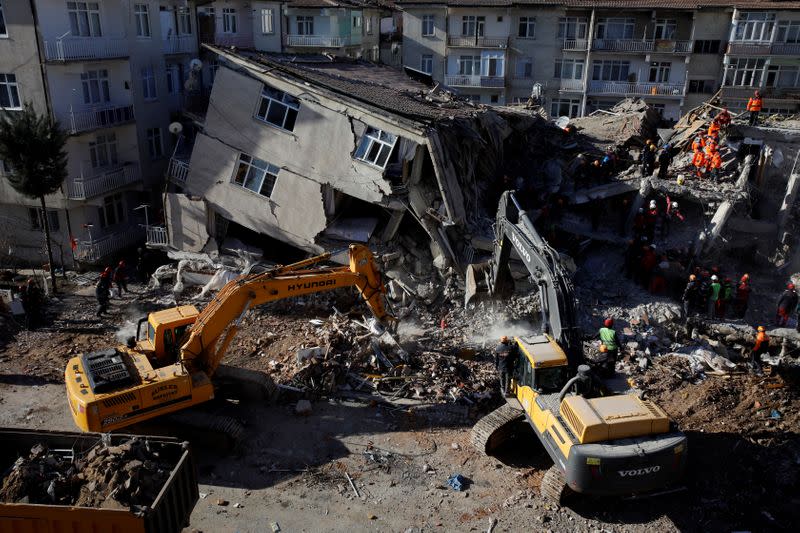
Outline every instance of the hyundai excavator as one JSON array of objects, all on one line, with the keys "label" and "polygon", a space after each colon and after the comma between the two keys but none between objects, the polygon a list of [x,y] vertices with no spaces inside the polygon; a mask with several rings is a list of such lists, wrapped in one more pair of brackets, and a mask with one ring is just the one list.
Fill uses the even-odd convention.
[{"label": "hyundai excavator", "polygon": [[287,298],[352,286],[356,287],[380,325],[388,327],[395,325],[395,318],[388,313],[385,304],[385,288],[373,256],[367,246],[352,244],[349,248],[349,266],[312,266],[330,258],[329,252],[286,266],[278,266],[263,273],[243,275],[227,283],[201,312],[191,305],[171,308],[152,313],[140,322],[139,329],[146,322],[146,332],[140,340],[132,339],[127,346],[80,355],[69,360],[65,372],[65,377],[69,406],[76,425],[84,431],[107,432],[204,403],[215,397],[215,374],[247,311],[258,305]]},{"label": "hyundai excavator", "polygon": [[513,247],[538,287],[541,305],[542,331],[538,335],[515,337],[517,358],[508,402],[479,420],[472,430],[471,441],[482,453],[490,453],[513,434],[523,420],[529,424],[554,462],[541,481],[542,495],[562,505],[573,493],[596,495],[641,495],[675,490],[684,472],[687,459],[687,439],[674,426],[661,408],[632,391],[626,379],[619,375],[601,379],[584,362],[572,284],[557,252],[537,232],[532,221],[511,192],[504,192],[501,198],[495,225],[495,251],[489,263],[468,266],[466,305],[482,292],[498,295],[506,292],[511,281],[508,265]]}]

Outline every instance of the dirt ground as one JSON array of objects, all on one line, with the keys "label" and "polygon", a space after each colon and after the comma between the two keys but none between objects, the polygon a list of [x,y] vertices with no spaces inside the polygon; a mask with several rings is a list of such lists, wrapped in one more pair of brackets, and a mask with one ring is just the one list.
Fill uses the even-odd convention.
[{"label": "dirt ground", "polygon": [[[246,426],[246,437],[239,449],[227,454],[195,443],[202,491],[187,531],[271,531],[278,525],[282,531],[486,531],[496,519],[495,531],[758,531],[789,530],[800,521],[798,410],[797,384],[787,374],[781,388],[769,388],[776,380],[739,374],[728,378],[712,376],[697,382],[683,376],[679,361],[653,365],[640,379],[642,388],[662,406],[688,435],[691,461],[686,491],[644,500],[582,499],[563,509],[545,503],[538,493],[538,483],[551,462],[535,438],[521,427],[519,436],[497,457],[484,457],[468,445],[469,431],[477,413],[462,403],[427,403],[420,401],[391,404],[373,400],[319,398],[309,416],[296,416],[292,402],[272,406],[218,401],[210,408],[237,418]],[[161,305],[150,294],[114,300],[110,319],[96,321],[90,287],[61,297],[43,328],[30,333],[10,326],[0,341],[0,426],[61,430],[75,430],[63,396],[63,368],[69,356],[124,340],[136,318]],[[281,380],[290,375],[297,348],[318,342],[310,318],[328,318],[331,304],[344,311],[352,299],[303,301],[265,307],[250,316],[225,363],[269,371]],[[448,476],[459,473],[467,479],[468,490],[457,492],[446,485]],[[421,329],[434,329],[438,317],[422,314],[415,318]],[[441,340],[428,332],[421,337],[430,347]],[[457,334],[475,336],[478,323]],[[773,408],[781,418],[771,418]]]}]

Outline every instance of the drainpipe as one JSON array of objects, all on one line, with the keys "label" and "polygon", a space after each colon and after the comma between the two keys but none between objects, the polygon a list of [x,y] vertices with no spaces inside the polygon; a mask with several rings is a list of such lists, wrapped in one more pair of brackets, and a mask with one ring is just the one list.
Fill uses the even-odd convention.
[{"label": "drainpipe", "polygon": [[587,49],[585,58],[584,75],[584,81],[581,102],[580,116],[582,117],[586,115],[587,98],[587,94],[589,83],[589,77],[592,70],[590,61],[593,42],[595,15],[595,9],[592,9],[590,19],[589,26],[587,32]]}]

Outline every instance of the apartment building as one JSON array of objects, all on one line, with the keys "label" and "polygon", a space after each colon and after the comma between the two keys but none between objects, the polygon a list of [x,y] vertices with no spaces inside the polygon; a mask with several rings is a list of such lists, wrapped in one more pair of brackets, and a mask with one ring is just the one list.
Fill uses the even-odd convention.
[{"label": "apartment building", "polygon": [[[552,115],[580,116],[597,109],[607,109],[627,96],[642,97],[661,111],[665,118],[674,120],[716,92],[723,83],[731,86],[722,93],[734,107],[744,102],[755,87],[763,87],[784,112],[798,107],[786,98],[788,85],[797,86],[794,61],[796,33],[793,19],[800,15],[800,3],[752,2],[747,6],[764,6],[764,10],[744,12],[732,5],[715,2],[688,3],[683,0],[645,1],[567,1],[543,3],[538,0],[505,1],[487,0],[397,0],[403,9],[404,65],[427,72],[460,93],[482,103],[512,104],[536,95]],[[757,29],[758,21],[768,19],[772,12],[773,30]]]},{"label": "apartment building", "polygon": [[[175,138],[167,131],[173,114],[183,108],[184,84],[190,74],[190,62],[198,53],[193,3],[181,0],[141,1],[106,0],[94,1],[36,0],[32,2],[1,1],[3,32],[0,32],[0,93],[7,95],[0,102],[5,112],[12,113],[29,102],[40,112],[51,112],[67,132],[68,175],[61,192],[47,199],[57,262],[71,267],[76,262],[99,263],[115,253],[144,240],[144,219],[158,217],[159,189]],[[3,179],[0,186],[0,211],[4,220],[22,230],[14,234],[12,256],[21,261],[42,264],[44,260],[41,216],[37,201],[18,196]]]}]

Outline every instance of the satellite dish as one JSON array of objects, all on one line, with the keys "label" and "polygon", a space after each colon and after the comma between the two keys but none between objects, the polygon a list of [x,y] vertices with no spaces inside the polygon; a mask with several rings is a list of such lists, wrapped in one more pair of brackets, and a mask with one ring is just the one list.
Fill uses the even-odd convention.
[{"label": "satellite dish", "polygon": [[195,58],[190,61],[190,66],[191,70],[196,71],[198,71],[202,69],[203,65],[202,61],[197,58]]},{"label": "satellite dish", "polygon": [[181,123],[177,122],[174,122],[169,125],[168,130],[169,128],[170,133],[177,135],[181,133],[183,131],[183,127]]}]

